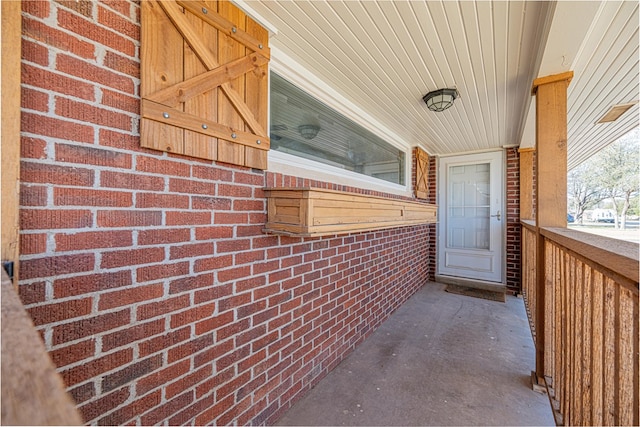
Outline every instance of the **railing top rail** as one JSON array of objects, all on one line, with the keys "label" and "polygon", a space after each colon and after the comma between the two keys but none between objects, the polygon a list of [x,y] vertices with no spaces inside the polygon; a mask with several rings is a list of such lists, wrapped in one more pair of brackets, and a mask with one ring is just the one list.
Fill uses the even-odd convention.
[{"label": "railing top rail", "polygon": [[595,263],[634,282],[637,293],[638,287],[640,264],[640,246],[635,243],[587,233],[566,228],[554,227],[544,227],[539,230],[543,236]]},{"label": "railing top rail", "polygon": [[65,386],[47,352],[41,339],[7,275],[1,269],[2,277],[1,288],[2,384],[0,425],[83,425],[82,420],[75,404],[65,390]]}]

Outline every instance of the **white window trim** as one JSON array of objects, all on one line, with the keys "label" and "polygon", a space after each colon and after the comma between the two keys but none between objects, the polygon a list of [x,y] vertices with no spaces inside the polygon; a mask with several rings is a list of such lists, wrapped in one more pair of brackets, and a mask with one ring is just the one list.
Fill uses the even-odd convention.
[{"label": "white window trim", "polygon": [[392,145],[405,153],[405,185],[396,184],[322,163],[274,150],[270,150],[268,154],[268,171],[282,174],[371,190],[406,196],[412,196],[411,172],[412,164],[412,147],[365,112],[336,91],[306,70],[278,48],[271,46],[270,69],[284,78],[359,125],[377,135]]},{"label": "white window trim", "polygon": [[270,150],[268,170],[272,172],[336,184],[400,195],[410,196],[411,194],[407,192],[407,186],[396,184],[390,182],[354,172],[345,170],[318,162],[293,155],[272,150]]}]

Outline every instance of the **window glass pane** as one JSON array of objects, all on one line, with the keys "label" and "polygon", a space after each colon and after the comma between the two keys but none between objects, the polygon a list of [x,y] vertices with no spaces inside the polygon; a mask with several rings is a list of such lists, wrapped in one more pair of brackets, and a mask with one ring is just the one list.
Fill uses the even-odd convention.
[{"label": "window glass pane", "polygon": [[270,132],[272,149],[384,180],[404,186],[405,166],[405,153],[314,98],[276,74],[271,72],[271,115]]}]

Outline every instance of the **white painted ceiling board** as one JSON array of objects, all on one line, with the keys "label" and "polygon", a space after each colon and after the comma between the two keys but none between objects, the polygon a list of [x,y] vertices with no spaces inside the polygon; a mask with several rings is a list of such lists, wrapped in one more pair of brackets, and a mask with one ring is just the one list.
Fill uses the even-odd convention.
[{"label": "white painted ceiling board", "polygon": [[[517,145],[523,136],[531,99],[531,84],[540,71],[574,67],[576,75],[569,88],[569,148],[570,164],[582,158],[578,154],[592,151],[620,132],[616,127],[627,127],[634,122],[620,121],[607,132],[593,127],[593,118],[610,107],[609,103],[629,102],[628,98],[638,91],[637,48],[638,2],[443,1],[419,0],[311,1],[245,0],[241,2],[278,31],[269,43],[274,46],[363,111],[382,128],[387,129],[408,145],[420,145],[430,153],[443,155]],[[440,113],[428,111],[421,97],[431,90],[456,86],[460,93],[452,108]]]},{"label": "white painted ceiling board", "polygon": [[573,63],[575,76],[569,87],[568,94],[568,167],[573,168],[638,125],[638,110],[635,106],[625,113],[615,122],[603,124],[596,123],[613,105],[637,101],[639,89],[639,74],[638,9],[638,2],[612,2],[602,3],[582,45],[580,54]]}]

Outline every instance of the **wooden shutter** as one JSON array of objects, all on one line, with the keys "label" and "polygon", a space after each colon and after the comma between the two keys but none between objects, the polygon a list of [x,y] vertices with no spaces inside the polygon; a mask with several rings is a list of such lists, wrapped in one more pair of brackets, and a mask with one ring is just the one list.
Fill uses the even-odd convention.
[{"label": "wooden shutter", "polygon": [[270,54],[267,31],[228,1],[206,1],[146,0],[142,3],[141,68],[141,146],[148,148],[260,169],[267,169],[267,154],[271,144],[267,136],[268,64]]},{"label": "wooden shutter", "polygon": [[427,199],[429,194],[429,184],[428,180],[429,168],[429,158],[428,153],[417,147],[414,149],[416,166],[416,174],[414,186],[415,196],[416,198]]}]

